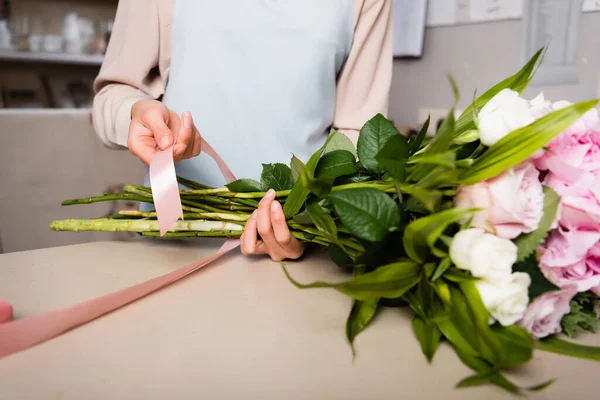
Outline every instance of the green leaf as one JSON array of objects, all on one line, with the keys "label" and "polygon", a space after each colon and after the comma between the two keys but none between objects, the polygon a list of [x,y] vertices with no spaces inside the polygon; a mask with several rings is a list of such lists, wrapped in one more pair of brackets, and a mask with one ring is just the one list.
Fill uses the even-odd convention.
[{"label": "green leaf", "polygon": [[450,188],[456,188],[456,183],[458,180],[460,172],[453,168],[449,169],[448,167],[444,166],[438,166],[430,170],[416,185],[419,187],[429,190],[435,189]]},{"label": "green leaf", "polygon": [[353,154],[345,150],[334,150],[324,155],[319,161],[315,173],[315,178],[322,178],[326,180],[330,180],[331,182],[338,177],[347,175],[351,175],[357,172],[356,165],[356,159]]},{"label": "green leaf", "polygon": [[377,155],[383,148],[388,139],[396,135],[400,135],[399,131],[395,127],[392,122],[387,119],[381,114],[378,114],[367,122],[362,128],[359,136],[357,148],[360,161],[365,168],[370,172],[378,174],[383,171],[383,167],[377,159]]},{"label": "green leaf", "polygon": [[457,135],[476,127],[473,116],[473,109],[480,109],[486,104],[497,94],[501,91],[507,88],[514,90],[520,93],[525,89],[533,76],[534,70],[544,50],[545,49],[541,49],[524,65],[522,69],[512,76],[495,85],[484,93],[465,109],[459,118],[456,122],[455,133]]},{"label": "green leaf", "polygon": [[527,388],[528,391],[532,391],[536,392],[541,391],[552,385],[552,384],[556,382],[556,379],[552,379],[537,385],[531,386]]},{"label": "green leaf", "polygon": [[408,157],[408,147],[406,138],[400,135],[396,135],[389,138],[377,155],[376,158],[382,168],[392,177],[400,181],[404,181],[404,175],[406,164]]},{"label": "green leaf", "polygon": [[482,372],[472,375],[461,380],[456,386],[456,388],[465,388],[483,385],[483,384],[487,384],[492,382],[492,378],[498,373],[494,370],[489,370],[491,371]]},{"label": "green leaf", "polygon": [[500,373],[498,372],[492,377],[491,382],[504,389],[511,393],[515,394],[520,392],[521,390],[520,388],[506,378]]},{"label": "green leaf", "polygon": [[241,193],[248,192],[262,192],[263,190],[261,183],[251,179],[240,179],[225,185],[230,191],[235,192]]},{"label": "green leaf", "polygon": [[325,147],[324,151],[327,155],[327,153],[339,150],[344,150],[349,152],[353,154],[354,158],[358,157],[357,156],[356,148],[352,142],[347,136],[340,132],[332,128],[331,134],[333,136],[326,147]]},{"label": "green leaf", "polygon": [[371,272],[356,277],[349,281],[338,283],[330,283],[319,281],[309,284],[301,284],[291,278],[284,265],[283,268],[287,278],[298,288],[302,289],[313,288],[332,288],[357,300],[374,300],[380,298],[398,298],[417,284],[420,280],[420,266],[409,260],[403,260],[396,263],[383,266]]},{"label": "green leaf", "polygon": [[[437,208],[443,196],[439,190],[425,188],[415,185],[401,185],[400,188],[403,193],[412,196],[407,202],[407,210],[419,211],[426,211],[433,213]],[[419,204],[414,201],[410,201],[414,199],[418,200]],[[423,210],[422,207],[426,208]]]},{"label": "green leaf", "polygon": [[437,165],[444,166],[450,168],[455,168],[456,154],[451,151],[437,154],[426,154],[422,156],[418,157],[412,158],[408,162],[408,164],[420,164]]},{"label": "green leaf", "polygon": [[291,160],[291,172],[292,180],[294,184],[298,181],[300,175],[303,167],[304,167],[304,163],[303,163],[295,156],[293,156]]},{"label": "green leaf", "polygon": [[431,362],[439,344],[441,333],[436,324],[429,324],[419,317],[415,316],[413,319],[412,324],[414,332],[421,345],[422,352],[426,357],[429,363]]},{"label": "green leaf", "polygon": [[589,360],[600,361],[600,347],[586,346],[573,343],[556,338],[546,338],[548,339],[543,339],[536,342],[536,347],[540,350],[569,356]]},{"label": "green leaf", "polygon": [[476,160],[472,166],[461,173],[461,183],[469,185],[497,176],[503,172],[523,162],[534,153],[549,143],[553,138],[573,124],[585,113],[596,106],[598,99],[575,104],[551,113],[535,121],[531,124],[510,133],[488,149],[483,155]]},{"label": "green leaf", "polygon": [[502,351],[502,359],[498,366],[502,368],[513,368],[524,364],[531,360],[533,355],[534,341],[527,331],[515,325],[512,325],[507,327],[497,326],[494,328],[494,332],[500,340]]},{"label": "green leaf", "polygon": [[360,172],[350,176],[343,176],[336,179],[334,183],[335,186],[353,183],[360,183],[372,181],[375,179],[369,174],[361,173]]},{"label": "green leaf", "polygon": [[594,302],[597,298],[593,293],[585,292],[583,293],[579,293],[570,301],[570,312],[562,318],[561,323],[562,330],[568,337],[572,338],[576,337],[579,333],[586,331],[596,333],[598,329],[598,316],[594,308]]},{"label": "green leaf", "polygon": [[472,143],[478,141],[480,137],[480,135],[479,131],[475,129],[471,129],[461,133],[455,136],[452,141],[454,144],[463,145],[470,143]]},{"label": "green leaf", "polygon": [[266,190],[271,189],[278,191],[288,190],[292,188],[292,173],[290,167],[284,164],[278,163],[273,164],[263,164],[263,168],[261,176],[261,183],[265,191]]},{"label": "green leaf", "polygon": [[324,150],[331,141],[341,134],[335,131],[328,137],[328,138],[323,146],[312,155],[306,165],[300,160],[295,157],[292,158],[292,171],[296,170],[291,174],[299,173],[298,178],[294,184],[292,189],[285,203],[283,208],[286,218],[291,218],[301,210],[307,198],[311,191],[307,186],[307,182],[314,178],[314,173],[320,158]]},{"label": "green leaf", "polygon": [[306,209],[310,218],[319,231],[323,233],[327,239],[339,245],[338,240],[337,232],[337,228],[335,223],[332,217],[324,211],[320,205],[316,202],[307,202]]},{"label": "green leaf", "polygon": [[530,302],[544,293],[554,291],[561,290],[548,280],[546,278],[543,274],[535,257],[535,253],[524,261],[516,263],[513,267],[513,272],[525,272],[531,277],[531,284],[529,287],[529,296]]},{"label": "green leaf", "polygon": [[396,229],[400,223],[400,213],[397,204],[386,194],[376,189],[362,188],[338,191],[330,194],[329,198],[333,203],[336,213],[339,217],[346,228],[354,235],[361,239],[373,242],[380,241],[390,232]]},{"label": "green leaf", "polygon": [[415,154],[420,148],[426,135],[429,128],[431,116],[430,118],[430,114],[427,119],[418,134],[409,140],[409,155]]},{"label": "green leaf", "polygon": [[489,326],[489,313],[482,301],[478,290],[473,281],[465,281],[460,283],[460,288],[462,292],[463,296],[458,296],[454,295],[451,300],[453,305],[456,306],[458,301],[460,301],[464,295],[465,306],[475,327],[479,340],[479,349],[482,355],[489,361],[495,363],[503,359],[503,351],[500,340],[494,333]]},{"label": "green leaf", "polygon": [[444,231],[452,224],[458,222],[464,217],[473,212],[473,210],[469,209],[454,208],[423,217],[418,219],[410,223],[405,230],[403,239],[404,247],[409,257],[417,262],[422,263],[426,261],[430,254],[439,254],[439,251],[435,248],[435,244]]},{"label": "green leaf", "polygon": [[304,180],[299,179],[306,167],[303,162],[294,156],[292,159],[292,171],[298,171],[298,177],[283,207],[286,218],[291,218],[297,214],[302,208],[310,192],[306,187]]},{"label": "green leaf", "polygon": [[460,283],[466,281],[471,281],[478,280],[478,278],[474,277],[467,272],[456,268],[450,268],[446,270],[443,276],[446,279],[452,282]]},{"label": "green leaf", "polygon": [[378,307],[378,299],[364,301],[354,300],[351,310],[346,323],[346,336],[352,348],[353,357],[355,355],[354,340],[367,326],[375,315]]},{"label": "green leaf", "polygon": [[536,249],[544,242],[556,217],[560,203],[560,197],[555,191],[545,185],[543,188],[544,196],[544,200],[543,215],[539,223],[536,231],[518,237],[514,242],[518,248],[518,256],[517,261],[523,261],[532,254],[535,253]]},{"label": "green leaf", "polygon": [[307,211],[305,210],[298,214],[294,215],[292,219],[294,222],[298,224],[311,226],[314,225],[314,224]]},{"label": "green leaf", "polygon": [[345,266],[349,259],[348,255],[345,253],[341,247],[335,244],[330,244],[328,247],[328,254],[331,259],[337,266],[341,267]]}]

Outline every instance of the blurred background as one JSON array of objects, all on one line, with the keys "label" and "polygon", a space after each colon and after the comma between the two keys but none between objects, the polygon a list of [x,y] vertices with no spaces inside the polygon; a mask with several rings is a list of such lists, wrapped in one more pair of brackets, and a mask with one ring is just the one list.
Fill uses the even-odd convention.
[{"label": "blurred background", "polygon": [[[10,252],[97,240],[129,240],[130,235],[52,233],[48,228],[49,221],[60,218],[108,214],[115,208],[135,207],[135,204],[99,204],[82,208],[60,208],[61,200],[118,190],[123,184],[142,182],[144,171],[142,165],[125,151],[108,150],[101,145],[92,129],[90,108],[93,98],[92,83],[100,68],[111,33],[118,0],[0,0],[0,252]],[[390,99],[390,117],[405,134],[417,130],[429,114],[433,120],[429,133],[433,134],[452,103],[452,94],[446,76],[451,72],[461,89],[460,109],[469,104],[476,89],[479,93],[518,70],[533,52],[550,41],[551,45],[537,79],[523,95],[530,99],[542,91],[553,101],[564,99],[576,101],[600,97],[600,0],[381,0],[394,2],[394,73]]]}]

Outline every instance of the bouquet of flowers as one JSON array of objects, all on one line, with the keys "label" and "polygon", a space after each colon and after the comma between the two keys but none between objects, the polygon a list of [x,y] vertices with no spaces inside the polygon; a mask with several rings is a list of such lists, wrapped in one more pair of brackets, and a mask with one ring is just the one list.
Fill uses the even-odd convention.
[{"label": "bouquet of flowers", "polygon": [[[242,178],[222,188],[212,188],[183,179],[178,182],[188,188],[180,191],[185,221],[178,221],[165,236],[240,237],[245,223],[268,188],[276,190],[294,238],[326,247],[332,260],[353,276],[342,283],[315,282],[307,285],[295,281],[283,266],[287,278],[299,288],[332,288],[354,299],[346,324],[346,336],[350,343],[370,324],[379,307],[408,307],[414,312],[413,329],[425,356],[431,361],[441,340],[447,341],[474,374],[458,383],[459,387],[491,383],[515,393],[523,390],[504,376],[501,371],[527,363],[536,349],[600,361],[600,349],[578,345],[555,337],[562,332],[570,336],[597,329],[600,288],[600,122],[595,100],[574,104],[564,101],[552,103],[541,94],[529,102],[521,96],[543,55],[542,49],[519,71],[478,96],[457,120],[453,106],[434,137],[427,138],[428,120],[418,134],[407,139],[382,115],[375,116],[362,127],[356,150],[347,138],[333,130],[326,143],[305,163],[293,156],[290,167],[282,164],[264,165],[261,182]],[[147,236],[160,236],[155,212],[124,211],[103,219],[53,221],[52,230],[135,231]],[[122,194],[66,201],[65,205],[120,199],[153,203],[151,188],[127,185]],[[456,103],[459,91],[450,77]],[[547,386],[551,381],[527,389],[538,390]]]}]

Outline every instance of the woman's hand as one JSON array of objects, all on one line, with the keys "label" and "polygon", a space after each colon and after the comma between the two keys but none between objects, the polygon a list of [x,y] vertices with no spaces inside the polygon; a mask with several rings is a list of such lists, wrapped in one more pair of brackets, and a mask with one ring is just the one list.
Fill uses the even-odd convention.
[{"label": "woman's hand", "polygon": [[185,111],[181,118],[173,111],[166,108],[164,104],[158,101],[145,99],[136,102],[133,106],[131,112],[131,121],[128,136],[128,147],[130,152],[142,160],[145,164],[149,165],[155,153],[173,145],[174,162],[178,162],[182,160],[198,156],[201,150],[201,142],[200,135],[193,122],[191,113]]},{"label": "woman's hand", "polygon": [[[291,235],[291,233],[287,225],[281,204],[275,198],[275,191],[269,190],[259,204],[258,208],[247,222],[244,232],[241,238],[241,250],[244,255],[268,254],[272,260],[278,262],[288,259],[297,259],[303,254],[304,248],[303,244]],[[261,240],[257,239],[257,234],[260,234]]]}]

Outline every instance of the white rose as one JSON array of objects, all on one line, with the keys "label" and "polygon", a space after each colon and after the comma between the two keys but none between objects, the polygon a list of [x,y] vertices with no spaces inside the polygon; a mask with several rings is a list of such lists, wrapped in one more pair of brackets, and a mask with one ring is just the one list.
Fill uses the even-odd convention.
[{"label": "white rose", "polygon": [[529,304],[528,289],[531,283],[531,277],[526,273],[516,272],[511,274],[509,278],[498,282],[493,283],[485,280],[475,282],[481,298],[491,317],[490,324],[497,320],[502,326],[508,326],[514,324],[522,318]]},{"label": "white rose", "polygon": [[518,92],[508,89],[504,89],[491,99],[481,110],[478,115],[479,122],[478,127],[480,134],[481,143],[489,147],[493,145],[511,132],[528,125],[535,120],[530,111],[530,105],[528,101],[520,97]]},{"label": "white rose", "polygon": [[517,247],[513,242],[507,239],[500,238],[479,228],[472,228],[458,232],[454,237],[450,246],[450,257],[457,268],[470,271],[473,276],[495,282],[506,279],[512,273],[512,265],[517,261]]}]

